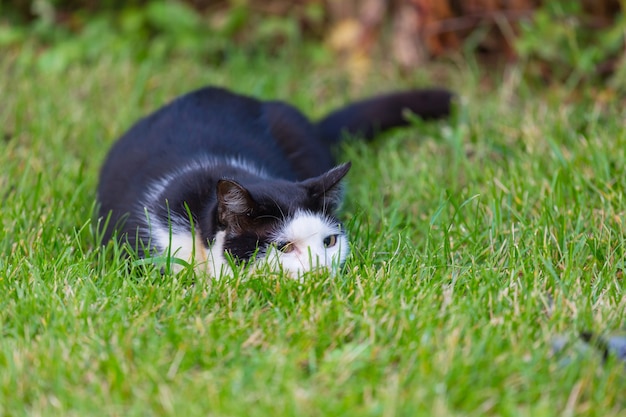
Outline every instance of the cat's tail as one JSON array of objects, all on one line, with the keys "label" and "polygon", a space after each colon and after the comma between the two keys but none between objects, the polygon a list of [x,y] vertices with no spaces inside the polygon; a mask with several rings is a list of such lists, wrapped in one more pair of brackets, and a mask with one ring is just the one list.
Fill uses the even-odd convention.
[{"label": "cat's tail", "polygon": [[446,89],[433,88],[404,91],[377,96],[352,103],[341,109],[334,111],[318,122],[317,127],[322,138],[329,143],[337,143],[346,135],[356,135],[367,140],[371,139],[377,134],[394,127],[407,125],[411,122],[406,116],[407,111],[412,113],[424,119],[434,119],[446,117],[450,114],[454,94]]}]

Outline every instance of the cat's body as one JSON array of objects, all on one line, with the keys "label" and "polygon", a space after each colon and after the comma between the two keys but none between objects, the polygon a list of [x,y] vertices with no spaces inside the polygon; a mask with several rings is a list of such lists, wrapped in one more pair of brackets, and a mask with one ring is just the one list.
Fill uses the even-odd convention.
[{"label": "cat's body", "polygon": [[361,134],[367,138],[379,131],[406,124],[402,111],[408,110],[424,118],[442,117],[449,113],[451,94],[444,90],[417,90],[381,96],[355,103],[332,113],[315,125],[293,107],[278,101],[261,101],[217,88],[207,87],[182,96],[135,124],[112,148],[102,169],[98,191],[101,218],[110,216],[104,237],[108,241],[116,231],[118,239],[125,241],[142,256],[158,253],[192,262],[216,278],[227,272],[229,258],[236,262],[254,259],[295,276],[314,268],[340,266],[348,255],[348,242],[341,224],[334,215],[341,198],[340,181],[349,170],[349,163],[335,167],[331,149],[342,137],[343,132]]}]

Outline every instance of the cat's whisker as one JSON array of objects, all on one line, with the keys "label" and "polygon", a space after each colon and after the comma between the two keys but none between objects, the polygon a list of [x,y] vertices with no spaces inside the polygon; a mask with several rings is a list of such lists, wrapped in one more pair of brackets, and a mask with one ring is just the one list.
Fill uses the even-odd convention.
[{"label": "cat's whisker", "polygon": [[272,215],[261,215],[256,218],[261,219],[272,219],[277,221],[281,221],[282,219],[276,216]]},{"label": "cat's whisker", "polygon": [[280,204],[273,198],[272,197],[271,201],[275,204],[279,211],[281,215],[281,218],[275,218],[278,220],[283,220],[286,218],[285,214],[282,209]]}]

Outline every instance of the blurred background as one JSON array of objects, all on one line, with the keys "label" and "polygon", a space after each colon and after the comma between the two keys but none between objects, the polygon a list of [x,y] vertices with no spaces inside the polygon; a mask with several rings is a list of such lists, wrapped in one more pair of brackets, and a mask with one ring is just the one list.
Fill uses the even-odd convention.
[{"label": "blurred background", "polygon": [[400,71],[409,73],[427,62],[469,60],[486,68],[514,63],[523,68],[523,77],[538,83],[556,82],[572,87],[585,83],[597,84],[614,91],[624,90],[624,34],[626,27],[623,11],[626,1],[612,0],[549,1],[531,0],[189,0],[185,1],[141,0],[7,0],[0,2],[0,59],[10,57],[13,61],[35,66],[44,71],[58,72],[78,63],[88,63],[107,55],[114,59],[167,59],[180,54],[216,64],[234,48],[251,53],[278,53],[286,48],[302,49],[313,59],[322,56],[344,66],[354,80],[365,77],[375,62],[392,62]]}]

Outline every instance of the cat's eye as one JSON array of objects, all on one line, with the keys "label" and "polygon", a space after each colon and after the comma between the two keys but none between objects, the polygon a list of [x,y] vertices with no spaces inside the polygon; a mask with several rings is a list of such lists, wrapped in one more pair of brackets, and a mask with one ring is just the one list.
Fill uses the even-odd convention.
[{"label": "cat's eye", "polygon": [[293,251],[294,250],[294,246],[292,242],[279,242],[277,245],[278,250],[284,253],[289,253]]},{"label": "cat's eye", "polygon": [[326,237],[323,241],[324,247],[329,248],[335,246],[337,242],[338,235],[334,234],[336,235],[330,235]]}]

